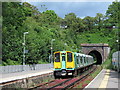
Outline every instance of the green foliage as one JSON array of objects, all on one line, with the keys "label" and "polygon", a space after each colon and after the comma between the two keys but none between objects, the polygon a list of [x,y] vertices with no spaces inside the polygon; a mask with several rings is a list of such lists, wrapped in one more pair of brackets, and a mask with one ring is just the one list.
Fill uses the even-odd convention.
[{"label": "green foliage", "polygon": [[117,1],[113,2],[111,2],[113,3],[109,6],[107,11],[106,14],[109,19],[108,19],[110,23],[115,25],[118,24],[120,17],[120,2],[115,2]]},{"label": "green foliage", "polygon": [[111,59],[107,59],[102,65],[103,68],[108,69],[112,69],[112,62],[111,64],[112,60]]},{"label": "green foliage", "polygon": [[[25,62],[27,64],[35,64],[39,63],[40,64],[49,62],[49,57],[51,53],[51,40],[55,38],[55,41],[53,41],[53,52],[56,51],[66,50],[78,52],[81,49],[80,44],[83,43],[108,43],[110,46],[112,50],[111,54],[118,49],[117,45],[120,45],[120,43],[115,41],[117,38],[120,42],[120,39],[116,36],[120,36],[120,27],[119,29],[120,24],[119,22],[120,20],[116,20],[119,19],[120,11],[119,7],[120,2],[114,2],[111,4],[106,12],[106,15],[100,14],[102,13],[97,13],[95,17],[86,16],[84,19],[77,17],[74,13],[70,13],[66,15],[64,19],[60,18],[53,10],[47,10],[43,12],[39,12],[37,8],[34,6],[26,2],[25,3],[15,2],[4,2],[3,5],[3,14],[1,18],[0,17],[0,22],[3,21],[2,34],[2,41],[3,45],[2,46],[2,52],[3,56],[2,60],[3,60],[2,64],[5,65],[13,65],[22,64],[23,58],[23,33],[25,32],[29,32],[29,33],[25,35],[26,44],[25,45],[26,50],[28,50],[28,53],[24,54],[26,55]],[[113,26],[119,27],[117,28],[113,28]]]},{"label": "green foliage", "polygon": [[19,65],[19,62],[9,59],[7,59],[6,62],[2,62],[2,63],[4,66],[9,65]]}]

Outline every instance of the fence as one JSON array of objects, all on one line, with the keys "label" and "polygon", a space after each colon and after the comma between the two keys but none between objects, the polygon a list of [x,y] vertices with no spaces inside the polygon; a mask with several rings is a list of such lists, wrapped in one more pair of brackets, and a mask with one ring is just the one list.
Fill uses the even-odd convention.
[{"label": "fence", "polygon": [[51,64],[36,64],[34,65],[14,65],[4,66],[0,66],[0,74],[10,73],[19,72],[26,71],[37,70],[48,69],[53,68],[53,65]]}]

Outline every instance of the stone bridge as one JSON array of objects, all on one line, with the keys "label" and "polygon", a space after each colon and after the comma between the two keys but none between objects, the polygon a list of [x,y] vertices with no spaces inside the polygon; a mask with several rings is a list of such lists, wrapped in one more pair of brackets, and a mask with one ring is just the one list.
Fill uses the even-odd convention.
[{"label": "stone bridge", "polygon": [[85,54],[91,55],[97,60],[97,64],[102,64],[108,57],[110,52],[110,48],[108,44],[101,43],[99,44],[81,44],[82,50],[81,52]]}]

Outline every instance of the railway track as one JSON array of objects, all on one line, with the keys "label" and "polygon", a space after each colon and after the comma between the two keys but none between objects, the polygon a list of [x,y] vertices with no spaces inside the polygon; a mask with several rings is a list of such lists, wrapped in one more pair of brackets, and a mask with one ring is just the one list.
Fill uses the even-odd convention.
[{"label": "railway track", "polygon": [[77,86],[75,85],[79,83],[86,78],[92,73],[96,70],[97,66],[95,66],[90,70],[89,70],[86,72],[85,72],[79,76],[73,78],[61,79],[56,79],[46,83],[41,84],[34,88],[33,89],[33,90],[37,89],[41,89],[39,90],[44,89],[51,90],[52,88],[52,90],[60,88],[58,89],[60,89],[64,90],[70,88],[74,88],[72,87]]}]

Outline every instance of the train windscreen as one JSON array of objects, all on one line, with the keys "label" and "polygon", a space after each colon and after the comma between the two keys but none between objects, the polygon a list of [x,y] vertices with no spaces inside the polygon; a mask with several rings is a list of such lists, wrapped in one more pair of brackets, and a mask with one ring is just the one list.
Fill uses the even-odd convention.
[{"label": "train windscreen", "polygon": [[72,62],[72,53],[68,52],[67,53],[67,62]]},{"label": "train windscreen", "polygon": [[65,56],[62,56],[62,61],[65,61]]},{"label": "train windscreen", "polygon": [[60,53],[55,53],[55,62],[60,62]]}]

